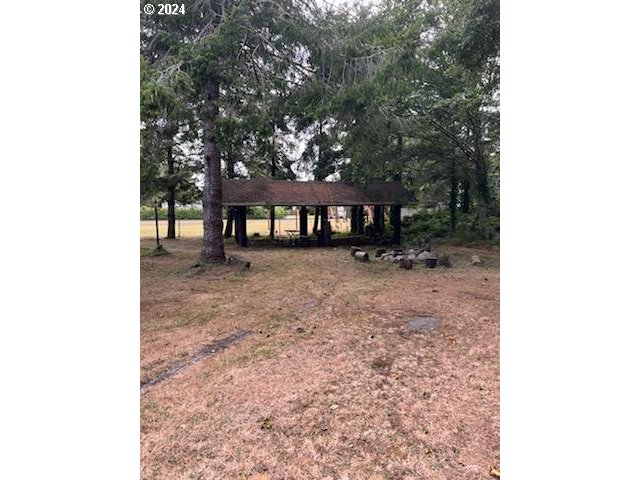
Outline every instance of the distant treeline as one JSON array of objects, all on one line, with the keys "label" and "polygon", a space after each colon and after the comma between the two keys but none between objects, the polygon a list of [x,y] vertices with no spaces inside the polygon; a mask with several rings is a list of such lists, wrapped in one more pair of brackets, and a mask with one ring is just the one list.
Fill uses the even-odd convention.
[{"label": "distant treeline", "polygon": [[[176,208],[176,218],[182,220],[202,220],[202,209],[198,208]],[[140,206],[140,220],[155,220],[154,208],[145,206]],[[167,220],[167,208],[158,208],[158,218],[161,220]]]},{"label": "distant treeline", "polygon": [[[201,208],[187,207],[176,207],[176,218],[180,220],[202,220],[203,217]],[[267,219],[269,215],[269,210],[265,207],[249,207],[247,210],[247,218],[252,219]],[[140,220],[154,220],[155,218],[154,207],[142,206],[140,208]],[[276,218],[284,218],[287,213],[286,209],[283,207],[275,207],[275,214]],[[167,220],[167,208],[158,208],[158,216],[159,220]],[[224,216],[226,219],[226,209],[223,209]]]}]

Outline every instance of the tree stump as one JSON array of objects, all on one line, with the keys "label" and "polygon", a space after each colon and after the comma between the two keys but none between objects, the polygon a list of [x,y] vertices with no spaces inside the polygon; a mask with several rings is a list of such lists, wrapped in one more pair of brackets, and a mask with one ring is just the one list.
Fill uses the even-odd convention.
[{"label": "tree stump", "polygon": [[400,268],[402,268],[406,270],[411,270],[413,266],[413,260],[407,259],[402,258],[401,260],[400,258],[399,264]]},{"label": "tree stump", "polygon": [[362,249],[362,248],[355,246],[351,246],[351,256],[353,256],[358,252],[364,251]]},{"label": "tree stump", "polygon": [[369,257],[367,252],[363,251],[356,251],[354,255],[355,260],[363,262],[367,262],[369,261]]}]

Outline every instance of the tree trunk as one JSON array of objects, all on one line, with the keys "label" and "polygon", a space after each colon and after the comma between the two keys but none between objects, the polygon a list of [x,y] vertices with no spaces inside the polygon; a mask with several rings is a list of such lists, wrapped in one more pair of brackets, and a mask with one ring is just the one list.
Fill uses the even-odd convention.
[{"label": "tree trunk", "polygon": [[216,103],[219,97],[219,83],[211,79],[206,86],[203,125],[204,147],[204,174],[203,197],[203,225],[204,229],[201,259],[203,263],[221,263],[225,262],[224,243],[222,228],[223,224],[222,213],[222,182],[220,152],[218,147],[214,128],[218,110]]},{"label": "tree trunk", "polygon": [[[231,238],[233,231],[233,229],[235,214],[233,207],[227,207],[227,221],[225,225],[224,236],[226,238]],[[227,178],[231,179],[234,178],[234,162],[232,157],[233,153],[229,152],[226,162]]]},{"label": "tree trunk", "polygon": [[482,239],[489,239],[488,211],[490,200],[487,165],[482,146],[482,132],[481,123],[479,119],[473,123],[474,151],[474,169],[477,187],[478,221],[478,231]]},{"label": "tree trunk", "polygon": [[[275,131],[272,138],[272,144],[271,167],[271,177],[274,178],[276,177],[276,172],[275,147]],[[269,237],[273,240],[275,236],[275,206],[270,206],[270,228]]]},{"label": "tree trunk", "polygon": [[462,192],[461,211],[464,213],[470,213],[470,183],[468,179],[464,179],[462,183]]},{"label": "tree trunk", "polygon": [[158,249],[160,246],[160,238],[159,234],[158,217],[158,210],[157,206],[154,207],[155,219],[156,241],[157,247]]},{"label": "tree trunk", "polygon": [[450,179],[449,204],[449,215],[450,231],[453,232],[456,230],[457,223],[456,212],[457,214],[458,194],[458,180],[456,174],[455,161],[452,157],[451,162],[449,175]]},{"label": "tree trunk", "polygon": [[173,179],[174,169],[174,161],[172,153],[172,145],[167,145],[167,161],[169,184],[167,194],[167,202],[168,206],[167,217],[168,222],[167,239],[176,239],[176,232],[175,225],[176,227],[175,204],[175,194],[176,186]]},{"label": "tree trunk", "polygon": [[270,239],[274,239],[275,235],[275,207],[271,206],[269,211],[270,225],[270,231],[269,233]]},{"label": "tree trunk", "polygon": [[399,132],[397,139],[397,152],[396,165],[392,176],[392,180],[397,181],[401,181],[401,173],[403,162],[402,158],[403,154],[403,134]]}]

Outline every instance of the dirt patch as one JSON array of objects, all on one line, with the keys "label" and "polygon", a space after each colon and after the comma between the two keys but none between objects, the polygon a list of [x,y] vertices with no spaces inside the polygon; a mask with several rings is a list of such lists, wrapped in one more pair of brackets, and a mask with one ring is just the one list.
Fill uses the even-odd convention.
[{"label": "dirt patch", "polygon": [[407,324],[410,330],[415,331],[430,331],[435,330],[438,324],[438,319],[428,316],[420,316],[407,319]]},{"label": "dirt patch", "polygon": [[185,361],[177,363],[152,379],[142,383],[140,388],[142,393],[146,392],[149,388],[174,375],[181,371],[188,366],[198,362],[209,356],[226,349],[233,344],[240,341],[252,332],[248,331],[242,331],[234,334],[220,340],[215,341],[204,346],[194,355]]}]

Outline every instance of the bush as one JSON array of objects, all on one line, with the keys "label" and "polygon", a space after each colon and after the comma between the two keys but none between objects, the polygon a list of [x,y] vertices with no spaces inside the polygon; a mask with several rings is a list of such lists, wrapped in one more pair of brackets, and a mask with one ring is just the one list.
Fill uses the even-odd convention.
[{"label": "bush", "polygon": [[[180,220],[200,220],[203,218],[202,209],[198,208],[177,207],[176,210],[176,218]],[[140,220],[155,220],[154,208],[146,206],[140,206]],[[158,220],[167,220],[167,208],[158,208]]]},{"label": "bush", "polygon": [[[190,207],[176,207],[176,218],[180,220],[201,220],[203,217],[202,209]],[[269,216],[269,208],[258,206],[256,207],[247,207],[247,219],[267,219]],[[140,206],[140,220],[155,220],[154,207]],[[287,215],[287,209],[284,207],[275,207],[275,214],[276,218],[281,219]],[[167,208],[158,208],[158,220],[167,220]],[[223,208],[223,217],[226,219],[227,208]]]},{"label": "bush", "polygon": [[264,207],[258,206],[256,207],[248,207],[247,212],[247,218],[250,219],[267,219],[269,215],[269,210]]},{"label": "bush", "polygon": [[[466,242],[479,240],[477,228],[477,212],[472,212],[467,214],[458,212],[457,217],[457,223],[455,231],[450,231],[449,214],[448,210],[423,210],[410,217],[406,217],[402,220],[403,234],[408,241],[416,241],[426,235],[433,237],[461,240]],[[500,220],[498,216],[490,216],[488,220],[489,225],[494,234],[499,234]]]},{"label": "bush", "polygon": [[[154,213],[154,209],[150,207],[144,206],[140,206],[140,220],[154,220],[155,218]],[[166,219],[166,213],[167,215],[166,209],[158,208],[158,219]]]},{"label": "bush", "polygon": [[275,216],[277,219],[281,219],[285,217],[287,214],[287,209],[284,207],[275,207]]},{"label": "bush", "polygon": [[[255,207],[248,207],[247,212],[247,219],[269,219],[269,207],[257,206]],[[287,213],[287,208],[278,206],[275,209],[275,219],[281,219],[285,217]]]}]

